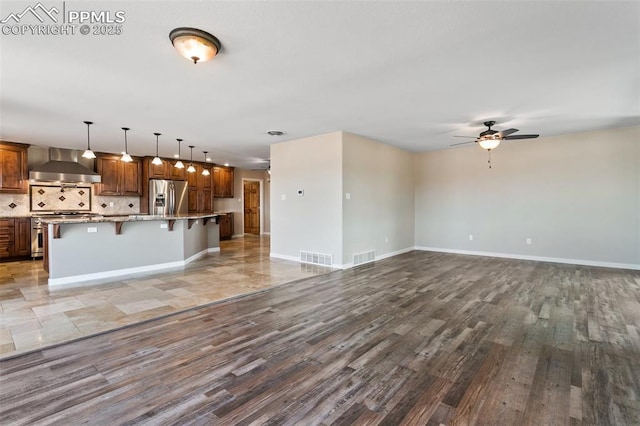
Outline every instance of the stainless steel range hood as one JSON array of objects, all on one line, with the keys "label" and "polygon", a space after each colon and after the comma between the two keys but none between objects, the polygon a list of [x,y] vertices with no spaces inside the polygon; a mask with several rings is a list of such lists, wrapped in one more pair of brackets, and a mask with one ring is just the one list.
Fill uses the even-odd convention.
[{"label": "stainless steel range hood", "polygon": [[29,174],[30,180],[37,181],[71,183],[101,183],[101,176],[78,162],[78,151],[74,150],[55,148],[49,148],[49,161],[32,169]]}]

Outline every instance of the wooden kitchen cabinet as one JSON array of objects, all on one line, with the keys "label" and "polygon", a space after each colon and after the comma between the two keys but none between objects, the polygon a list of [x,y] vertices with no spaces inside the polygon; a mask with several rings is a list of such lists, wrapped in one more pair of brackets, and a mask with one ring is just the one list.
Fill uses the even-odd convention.
[{"label": "wooden kitchen cabinet", "polygon": [[14,231],[14,255],[20,257],[29,257],[31,254],[31,218],[16,218],[14,222],[15,222]]},{"label": "wooden kitchen cabinet", "polygon": [[233,235],[234,231],[234,226],[233,213],[228,213],[220,216],[218,225],[219,223],[220,240],[224,240],[231,239]]},{"label": "wooden kitchen cabinet", "polygon": [[20,193],[24,194],[28,193],[28,179],[27,156],[27,150],[29,145],[2,141],[0,144],[0,193]]},{"label": "wooden kitchen cabinet", "polygon": [[171,179],[171,170],[168,168],[172,166],[168,161],[169,160],[163,159],[162,165],[155,165],[151,163],[153,158],[149,157],[145,157],[143,163],[144,161],[144,166],[147,170],[149,179]]},{"label": "wooden kitchen cabinet", "polygon": [[29,257],[31,253],[31,227],[30,218],[6,218],[0,220],[0,260],[10,259],[23,257],[24,258]]},{"label": "wooden kitchen cabinet", "polygon": [[223,198],[234,198],[234,169],[231,167],[214,166],[213,171],[213,181],[214,197]]},{"label": "wooden kitchen cabinet", "polygon": [[96,172],[101,175],[101,183],[96,184],[96,195],[119,196],[142,196],[142,160],[134,157],[132,162],[124,162],[120,160],[120,156],[99,154],[96,159]]},{"label": "wooden kitchen cabinet", "polygon": [[187,172],[188,192],[188,200],[189,212],[208,213],[213,213],[213,205],[212,178],[211,174],[207,176],[201,174],[206,166],[208,170],[211,166],[204,163],[194,163],[193,164],[196,169],[196,171],[192,173]]},{"label": "wooden kitchen cabinet", "polygon": [[178,180],[182,181],[186,180],[186,165],[185,167],[181,169],[175,167],[175,162],[178,160],[174,160],[170,163],[169,178],[169,179],[174,180]]}]

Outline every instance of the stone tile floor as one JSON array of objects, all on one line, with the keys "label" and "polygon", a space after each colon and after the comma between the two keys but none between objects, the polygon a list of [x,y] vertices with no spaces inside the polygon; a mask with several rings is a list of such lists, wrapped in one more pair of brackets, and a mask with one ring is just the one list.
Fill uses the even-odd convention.
[{"label": "stone tile floor", "polygon": [[221,241],[221,253],[212,253],[191,263],[184,268],[69,286],[48,288],[47,277],[40,261],[27,261],[0,263],[0,358],[6,357],[121,327],[270,287],[299,279],[330,272],[331,268],[274,259],[269,258],[269,236],[248,236],[228,241]]}]

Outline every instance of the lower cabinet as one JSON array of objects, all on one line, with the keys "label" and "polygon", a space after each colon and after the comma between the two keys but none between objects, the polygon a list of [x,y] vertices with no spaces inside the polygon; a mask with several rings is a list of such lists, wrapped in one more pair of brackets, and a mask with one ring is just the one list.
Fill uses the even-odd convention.
[{"label": "lower cabinet", "polygon": [[29,257],[31,253],[31,229],[30,218],[6,218],[0,220],[0,260],[23,257]]},{"label": "lower cabinet", "polygon": [[233,213],[228,213],[221,216],[220,215],[219,222],[220,240],[224,240],[231,239],[233,235],[234,231],[234,226]]}]

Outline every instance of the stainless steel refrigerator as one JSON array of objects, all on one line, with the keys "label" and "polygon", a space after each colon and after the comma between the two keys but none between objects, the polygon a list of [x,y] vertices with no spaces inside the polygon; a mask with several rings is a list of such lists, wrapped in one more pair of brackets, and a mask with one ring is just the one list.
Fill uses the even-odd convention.
[{"label": "stainless steel refrigerator", "polygon": [[188,213],[188,204],[187,181],[179,181],[152,179],[149,182],[149,213],[152,215],[167,215],[184,214]]}]

